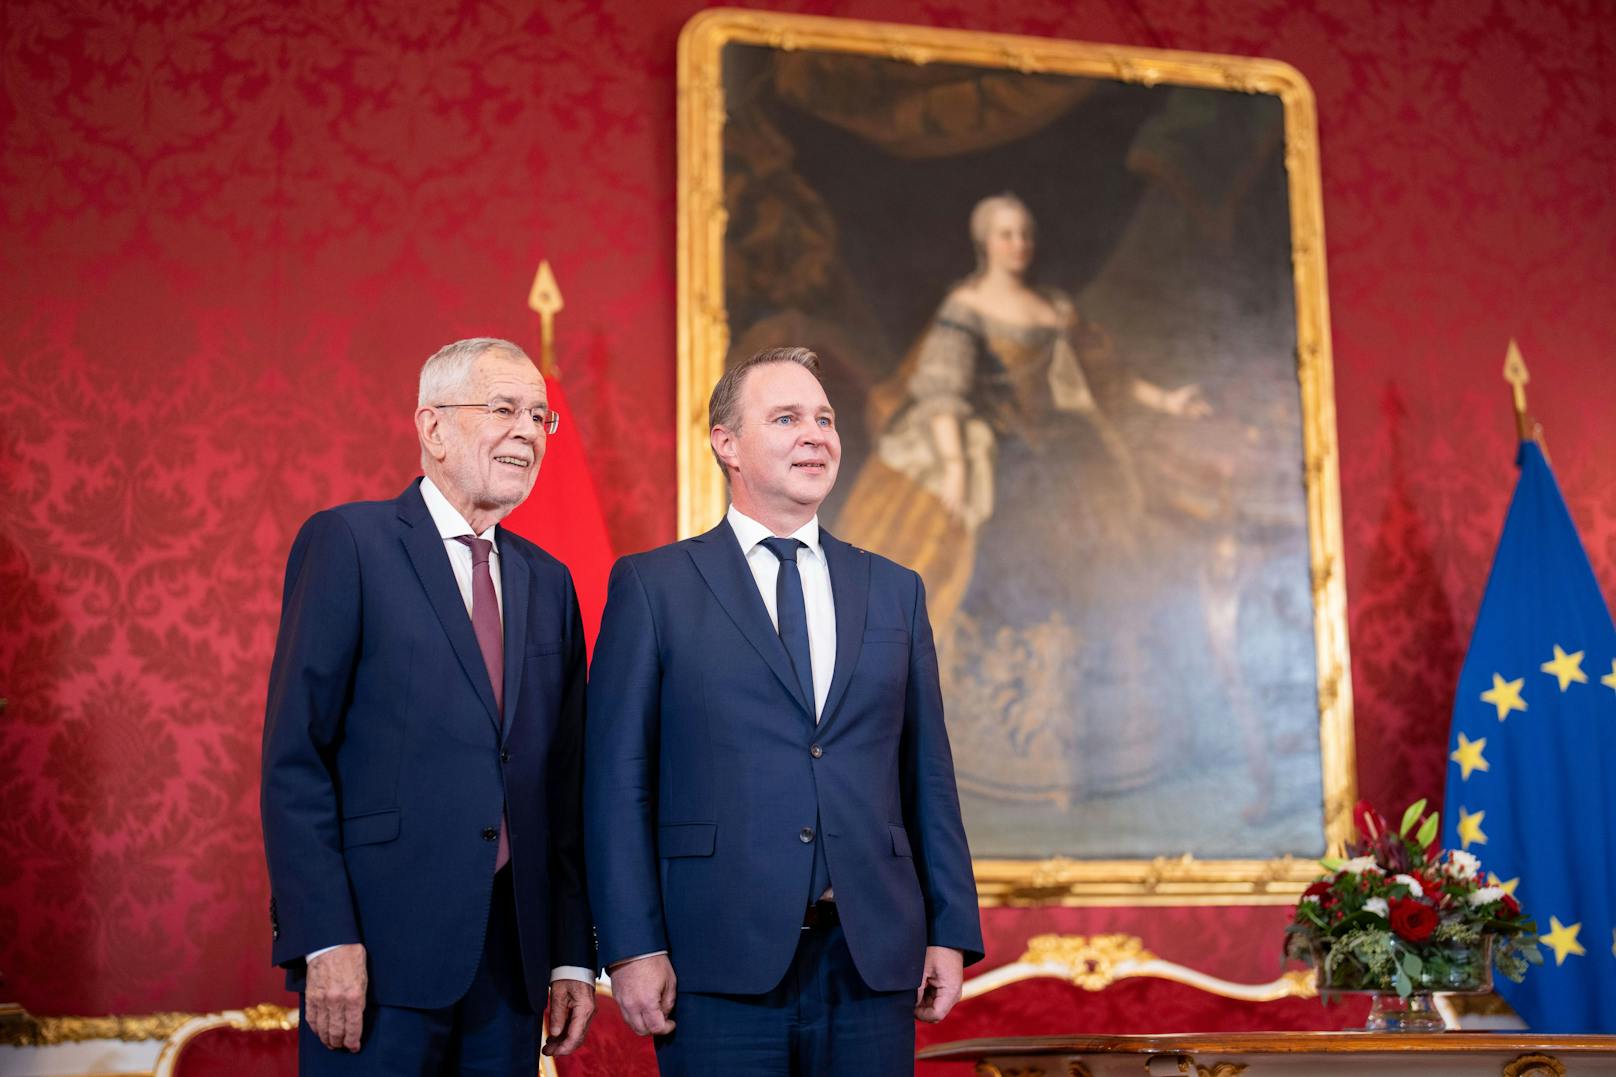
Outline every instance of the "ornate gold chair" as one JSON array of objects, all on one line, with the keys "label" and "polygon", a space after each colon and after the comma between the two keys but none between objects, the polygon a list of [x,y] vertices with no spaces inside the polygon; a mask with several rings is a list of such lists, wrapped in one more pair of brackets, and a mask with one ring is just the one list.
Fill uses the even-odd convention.
[{"label": "ornate gold chair", "polygon": [[196,1016],[173,1030],[165,1040],[154,1065],[153,1077],[201,1077],[228,1071],[233,1077],[296,1077],[298,1010],[269,1004]]},{"label": "ornate gold chair", "polygon": [[[937,1043],[984,1037],[1083,1033],[1132,1034],[1183,1032],[1316,1030],[1361,1027],[1367,1011],[1366,1000],[1351,997],[1324,1007],[1318,999],[1310,971],[1290,971],[1261,983],[1234,982],[1155,956],[1136,936],[1116,934],[1086,936],[1046,934],[1030,938],[1020,959],[967,979],[959,1005],[941,1026],[918,1025],[917,1048]],[[916,1072],[931,1077],[969,1072],[958,1066],[922,1064]]]}]

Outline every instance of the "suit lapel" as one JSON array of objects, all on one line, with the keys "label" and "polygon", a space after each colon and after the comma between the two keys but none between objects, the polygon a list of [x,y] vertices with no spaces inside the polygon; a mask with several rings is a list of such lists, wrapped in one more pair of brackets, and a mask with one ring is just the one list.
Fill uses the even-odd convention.
[{"label": "suit lapel", "polygon": [[839,703],[845,694],[860,656],[869,595],[870,561],[866,553],[836,539],[821,528],[820,543],[825,554],[831,582],[836,624],[836,654],[833,676],[819,724],[822,731],[833,718]]},{"label": "suit lapel", "polygon": [[530,592],[531,567],[509,539],[501,543],[500,554],[504,635],[503,735],[508,739],[515,716],[525,656],[525,639],[529,616],[528,603]]},{"label": "suit lapel", "polygon": [[804,701],[789,656],[772,623],[737,539],[726,521],[721,521],[719,526],[689,542],[688,552],[700,573],[722,607],[793,698],[804,708],[811,722],[814,715],[811,701]]},{"label": "suit lapel", "polygon": [[436,528],[416,485],[412,485],[398,500],[399,518],[407,527],[401,539],[416,573],[459,661],[482,701],[489,718],[498,728],[499,718],[495,708],[491,682],[462,597],[450,566],[442,537]]}]

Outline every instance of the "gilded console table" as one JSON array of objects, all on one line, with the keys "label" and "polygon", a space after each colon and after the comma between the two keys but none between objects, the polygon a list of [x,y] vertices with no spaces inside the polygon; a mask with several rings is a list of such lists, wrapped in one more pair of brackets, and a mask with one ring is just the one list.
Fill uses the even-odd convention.
[{"label": "gilded console table", "polygon": [[1254,1033],[1111,1036],[1088,1035],[979,1039],[934,1045],[918,1052],[921,1061],[974,1062],[977,1077],[1121,1077],[1292,1077],[1325,1074],[1419,1075],[1426,1077],[1497,1075],[1504,1077],[1581,1077],[1585,1075],[1616,1075],[1616,1036],[1589,1035],[1571,1036],[1454,1032],[1425,1034],[1353,1032],[1270,1032]]}]

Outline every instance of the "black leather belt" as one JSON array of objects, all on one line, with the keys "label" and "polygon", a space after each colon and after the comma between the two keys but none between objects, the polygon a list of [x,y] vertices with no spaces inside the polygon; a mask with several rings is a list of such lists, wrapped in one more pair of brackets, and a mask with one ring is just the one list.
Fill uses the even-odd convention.
[{"label": "black leather belt", "polygon": [[829,927],[839,923],[839,914],[835,900],[821,900],[807,904],[803,919],[802,930],[810,930]]}]

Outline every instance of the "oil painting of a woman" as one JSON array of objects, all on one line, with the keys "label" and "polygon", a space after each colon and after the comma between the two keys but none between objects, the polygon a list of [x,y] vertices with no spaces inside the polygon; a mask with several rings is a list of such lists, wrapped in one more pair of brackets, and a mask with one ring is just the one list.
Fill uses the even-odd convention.
[{"label": "oil painting of a woman", "polygon": [[[1063,801],[1134,788],[1155,773],[1153,739],[1142,720],[1122,739],[1098,722],[1050,720],[1132,707],[1142,638],[1152,613],[1134,586],[1138,573],[1153,561],[1152,523],[1134,454],[1100,402],[1123,393],[1132,404],[1192,422],[1211,410],[1195,384],[1168,389],[1117,370],[1102,329],[1086,324],[1067,294],[1030,283],[1036,225],[1026,205],[1011,193],[982,198],[970,214],[970,234],[977,269],[949,291],[921,339],[894,376],[874,391],[867,416],[884,427],[835,524],[838,534],[916,568],[928,582],[931,616],[939,634],[954,725],[967,744],[984,725],[969,716],[987,714],[996,752],[963,752],[962,781],[990,791],[1013,788]],[[966,652],[990,657],[987,663],[948,661]]]}]

